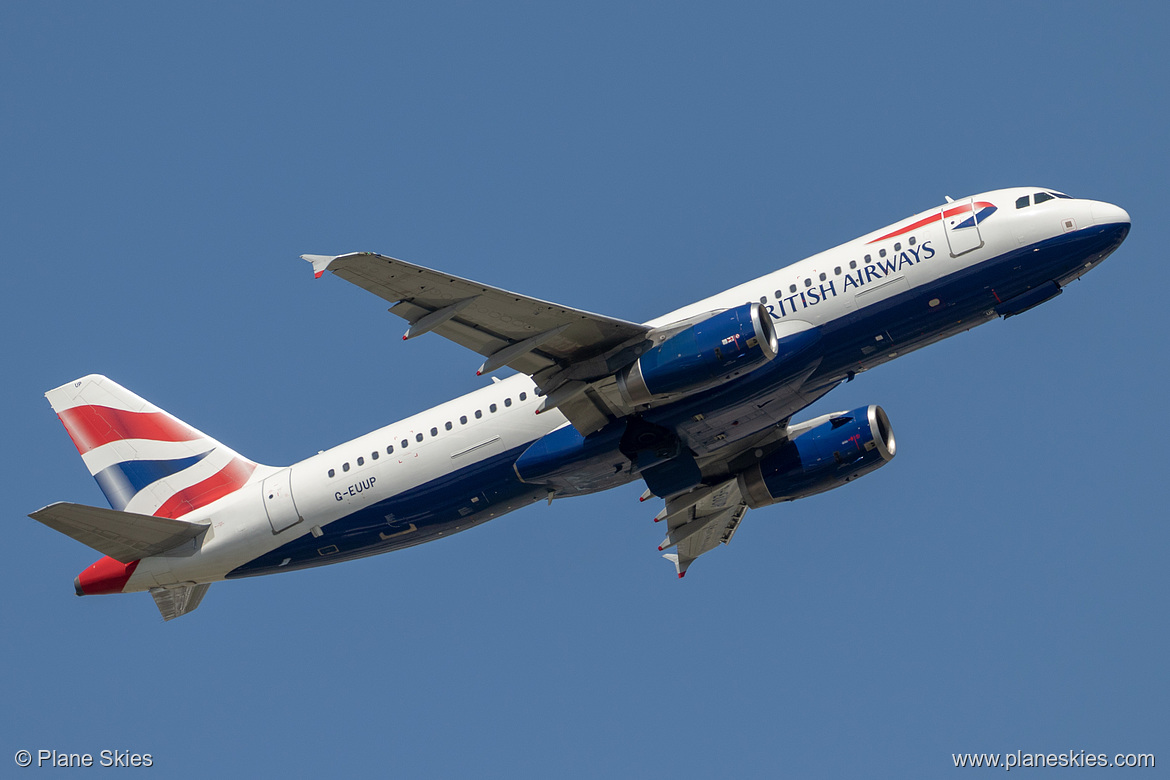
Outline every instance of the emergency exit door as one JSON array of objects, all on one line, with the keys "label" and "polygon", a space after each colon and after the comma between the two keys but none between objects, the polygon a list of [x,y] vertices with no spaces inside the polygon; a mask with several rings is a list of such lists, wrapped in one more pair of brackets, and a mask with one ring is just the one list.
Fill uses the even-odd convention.
[{"label": "emergency exit door", "polygon": [[294,502],[291,489],[291,469],[287,468],[265,479],[262,486],[265,509],[274,533],[279,532],[298,523],[302,520]]},{"label": "emergency exit door", "polygon": [[983,242],[980,232],[979,222],[973,197],[956,203],[948,203],[942,210],[942,220],[951,256],[956,257],[981,247]]}]

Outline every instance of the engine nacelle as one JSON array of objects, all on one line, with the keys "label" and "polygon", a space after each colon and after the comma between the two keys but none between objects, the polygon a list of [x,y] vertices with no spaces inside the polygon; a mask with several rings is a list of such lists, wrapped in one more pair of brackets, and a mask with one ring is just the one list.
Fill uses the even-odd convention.
[{"label": "engine nacelle", "polygon": [[631,366],[618,374],[618,385],[624,399],[632,406],[647,404],[658,397],[688,394],[714,386],[722,381],[756,369],[776,357],[778,350],[778,338],[770,315],[761,303],[747,303],[714,315],[675,334],[645,353]]},{"label": "engine nacelle", "polygon": [[760,460],[738,476],[740,491],[749,507],[755,508],[817,494],[840,486],[884,465],[894,457],[896,450],[895,439],[887,416],[880,406],[870,405],[847,413],[833,416],[826,422],[800,434]]}]

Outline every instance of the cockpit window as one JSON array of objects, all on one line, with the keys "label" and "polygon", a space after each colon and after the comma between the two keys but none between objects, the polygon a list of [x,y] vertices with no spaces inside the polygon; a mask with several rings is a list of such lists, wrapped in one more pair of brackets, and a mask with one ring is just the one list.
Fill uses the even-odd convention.
[{"label": "cockpit window", "polygon": [[1027,207],[1031,205],[1030,200],[1030,196],[1026,195],[1021,197],[1016,200],[1016,208],[1021,209]]},{"label": "cockpit window", "polygon": [[1053,199],[1053,196],[1045,192],[1040,192],[1035,194],[1034,198],[1034,202],[1037,204]]}]

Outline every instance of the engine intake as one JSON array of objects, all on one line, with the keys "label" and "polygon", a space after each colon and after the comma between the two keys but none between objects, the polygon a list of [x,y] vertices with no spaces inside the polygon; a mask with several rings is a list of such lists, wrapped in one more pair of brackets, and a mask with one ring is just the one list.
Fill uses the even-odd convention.
[{"label": "engine intake", "polygon": [[657,397],[693,393],[755,369],[776,357],[779,347],[777,335],[770,315],[761,303],[747,303],[714,315],[675,334],[645,353],[632,365],[618,374],[618,385],[624,399],[632,406],[647,404]]},{"label": "engine intake", "polygon": [[813,495],[833,489],[873,471],[889,462],[896,454],[896,443],[888,417],[880,406],[870,405],[844,414],[834,415],[826,422],[811,429],[784,443],[780,448],[765,456],[738,476],[740,491],[750,508],[754,508]]}]

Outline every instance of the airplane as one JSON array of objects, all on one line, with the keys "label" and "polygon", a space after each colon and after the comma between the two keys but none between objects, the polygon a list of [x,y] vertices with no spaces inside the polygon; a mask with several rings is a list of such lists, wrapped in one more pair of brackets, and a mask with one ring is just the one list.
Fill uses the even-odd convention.
[{"label": "airplane", "polygon": [[884,409],[874,404],[793,423],[793,416],[860,372],[994,319],[1013,317],[1053,298],[1116,250],[1128,234],[1131,217],[1119,206],[1036,187],[997,190],[945,203],[642,324],[546,302],[378,254],[304,255],[318,279],[327,271],[393,304],[388,311],[409,323],[403,340],[434,332],[481,355],[480,376],[508,367],[512,376],[282,468],[256,463],[103,376],[89,375],[45,393],[111,508],[59,501],[29,515],[105,555],[74,580],[77,596],[149,591],[165,622],[197,608],[212,582],[309,568],[406,548],[456,533],[536,502],[589,494],[641,480],[644,500],[660,499],[664,538],[659,546],[681,579],[698,557],[731,540],[747,511],[831,490],[886,465],[896,454],[895,435]]}]

